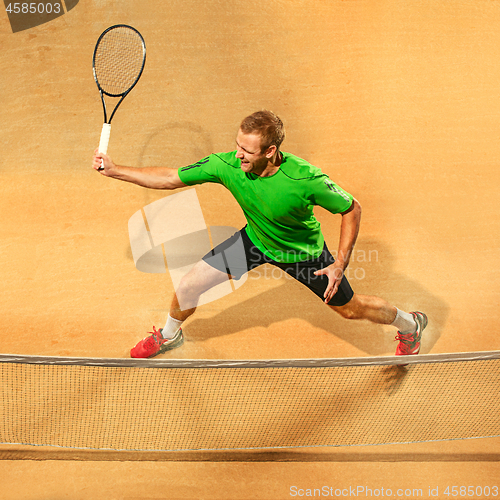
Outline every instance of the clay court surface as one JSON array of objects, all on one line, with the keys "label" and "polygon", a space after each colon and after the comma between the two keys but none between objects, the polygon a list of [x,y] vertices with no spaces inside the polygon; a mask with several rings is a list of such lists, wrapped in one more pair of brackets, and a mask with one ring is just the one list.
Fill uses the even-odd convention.
[{"label": "clay court surface", "polygon": [[[500,1],[473,0],[404,2],[385,0],[257,0],[252,2],[209,0],[137,1],[81,0],[76,7],[55,21],[13,34],[6,13],[0,8],[1,133],[0,138],[0,267],[4,293],[0,302],[1,353],[37,355],[120,358],[154,326],[163,327],[174,288],[168,274],[143,274],[134,267],[127,228],[129,218],[146,205],[167,195],[103,177],[89,167],[102,127],[102,108],[91,70],[92,53],[99,34],[114,23],[131,24],[143,33],[148,51],[145,73],[114,119],[108,152],[117,163],[139,167],[154,165],[181,167],[215,152],[231,151],[240,120],[257,109],[270,108],[283,118],[288,131],[283,149],[311,161],[359,200],[363,208],[361,232],[350,267],[351,282],[356,292],[379,295],[405,310],[424,310],[430,321],[422,347],[423,354],[499,350],[500,129]],[[305,490],[319,488],[422,489],[424,499],[438,486],[441,499],[447,486],[500,486],[499,438],[369,447],[253,451],[164,453],[100,452],[0,446],[0,499],[242,500],[292,498],[292,486]],[[237,291],[202,307],[185,325],[186,344],[161,358],[206,359],[272,359],[361,357],[393,354],[395,346],[393,329],[342,320],[299,284],[261,268]],[[195,188],[207,226],[243,227],[245,220],[232,196],[220,186],[206,184]],[[337,247],[340,217],[316,210],[331,250]],[[394,421],[394,427],[412,425],[411,415],[407,422]]]}]

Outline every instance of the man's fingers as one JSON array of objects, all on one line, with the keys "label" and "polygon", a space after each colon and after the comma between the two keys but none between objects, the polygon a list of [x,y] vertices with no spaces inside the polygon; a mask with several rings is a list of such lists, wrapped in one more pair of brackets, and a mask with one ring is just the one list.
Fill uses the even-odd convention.
[{"label": "man's fingers", "polygon": [[338,289],[338,282],[336,282],[334,286],[330,287],[328,287],[325,293],[325,303],[328,303],[335,294],[337,293]]},{"label": "man's fingers", "polygon": [[328,303],[331,299],[337,292],[341,281],[343,277],[343,269],[338,268],[326,267],[315,271],[314,275],[318,276],[323,275],[327,275],[329,282],[324,294],[325,303]]},{"label": "man's fingers", "polygon": [[105,170],[104,165],[104,155],[101,153],[96,149],[94,153],[93,164],[94,165],[92,165],[94,169],[101,172]]}]

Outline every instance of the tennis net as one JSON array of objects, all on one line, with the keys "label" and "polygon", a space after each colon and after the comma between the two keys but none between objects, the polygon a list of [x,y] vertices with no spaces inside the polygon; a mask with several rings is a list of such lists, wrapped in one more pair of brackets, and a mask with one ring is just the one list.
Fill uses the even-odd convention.
[{"label": "tennis net", "polygon": [[246,361],[103,359],[0,355],[0,443],[86,449],[162,451],[259,449],[369,445],[463,439],[500,436],[499,388],[500,384],[500,351],[489,352],[388,357]]}]

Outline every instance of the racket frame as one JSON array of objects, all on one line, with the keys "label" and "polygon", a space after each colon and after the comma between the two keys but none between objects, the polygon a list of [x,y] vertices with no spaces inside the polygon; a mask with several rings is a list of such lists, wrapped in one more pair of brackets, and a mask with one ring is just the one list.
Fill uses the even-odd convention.
[{"label": "racket frame", "polygon": [[[104,123],[110,124],[113,117],[116,111],[124,99],[137,84],[143,72],[146,59],[146,47],[144,39],[139,31],[135,28],[131,26],[123,24],[117,24],[106,29],[99,37],[96,43],[94,51],[92,63],[94,79],[97,85],[100,95],[103,107],[104,117]],[[98,80],[95,67],[95,63],[97,50],[102,39],[109,31],[121,27],[130,29],[137,33],[141,40],[143,48],[143,59],[141,69],[133,84],[123,93],[113,94],[104,90],[101,86]],[[121,97],[118,103],[117,103],[108,120],[107,107],[104,99],[104,95],[112,97]]]}]

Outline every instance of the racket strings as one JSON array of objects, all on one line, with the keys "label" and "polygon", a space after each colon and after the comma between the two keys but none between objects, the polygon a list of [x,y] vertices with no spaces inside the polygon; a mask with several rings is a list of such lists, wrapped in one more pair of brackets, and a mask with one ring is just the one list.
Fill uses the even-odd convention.
[{"label": "racket strings", "polygon": [[115,96],[124,94],[134,85],[141,73],[144,62],[145,53],[142,39],[135,31],[127,28],[118,28],[109,31],[100,41],[96,49],[94,66],[96,77],[102,90],[106,93]]}]

